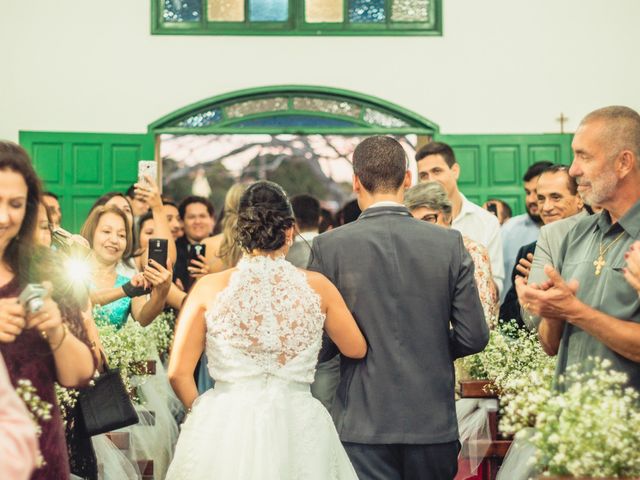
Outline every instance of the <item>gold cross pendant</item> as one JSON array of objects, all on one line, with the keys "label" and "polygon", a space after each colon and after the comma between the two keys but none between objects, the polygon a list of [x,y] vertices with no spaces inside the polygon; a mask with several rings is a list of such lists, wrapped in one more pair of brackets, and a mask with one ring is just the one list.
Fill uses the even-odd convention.
[{"label": "gold cross pendant", "polygon": [[602,268],[606,265],[606,261],[604,259],[603,255],[600,255],[597,260],[592,263],[595,267],[595,275],[598,276],[601,274]]}]

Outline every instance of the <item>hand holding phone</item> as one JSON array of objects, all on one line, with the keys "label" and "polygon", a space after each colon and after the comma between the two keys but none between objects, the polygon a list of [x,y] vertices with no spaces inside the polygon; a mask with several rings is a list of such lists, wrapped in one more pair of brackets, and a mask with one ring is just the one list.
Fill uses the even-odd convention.
[{"label": "hand holding phone", "polygon": [[149,183],[145,176],[149,177],[154,181],[152,182],[157,182],[158,178],[157,171],[157,162],[152,160],[150,161],[146,160],[142,160],[138,162],[138,183]]},{"label": "hand holding phone", "polygon": [[165,268],[167,268],[168,247],[168,243],[167,239],[152,238],[149,239],[148,256],[149,260],[155,260],[159,264]]}]

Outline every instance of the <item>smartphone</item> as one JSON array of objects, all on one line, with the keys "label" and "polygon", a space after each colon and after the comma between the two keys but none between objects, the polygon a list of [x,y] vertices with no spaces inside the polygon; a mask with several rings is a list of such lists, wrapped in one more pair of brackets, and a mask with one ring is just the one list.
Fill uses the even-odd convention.
[{"label": "smartphone", "polygon": [[493,214],[497,216],[498,215],[496,203],[490,203],[486,205],[486,210]]},{"label": "smartphone", "polygon": [[150,161],[146,160],[142,160],[138,162],[138,181],[141,183],[146,181],[144,175],[150,176],[156,183],[158,182],[157,173],[157,162],[152,160]]},{"label": "smartphone", "polygon": [[206,245],[204,244],[193,244],[189,246],[189,260],[196,259],[194,260],[199,260],[198,257],[200,255],[205,256],[206,252]]},{"label": "smartphone", "polygon": [[167,239],[149,238],[148,256],[149,260],[153,259],[154,260],[167,269],[168,243]]}]

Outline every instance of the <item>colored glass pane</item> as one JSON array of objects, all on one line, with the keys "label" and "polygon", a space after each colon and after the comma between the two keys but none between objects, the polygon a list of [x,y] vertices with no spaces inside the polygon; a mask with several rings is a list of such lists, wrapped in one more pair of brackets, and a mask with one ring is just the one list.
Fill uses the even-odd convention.
[{"label": "colored glass pane", "polygon": [[293,100],[293,108],[297,110],[316,111],[348,116],[356,118],[360,117],[361,108],[360,106],[349,102],[309,97],[295,97]]},{"label": "colored glass pane", "polygon": [[163,17],[164,22],[172,23],[189,22],[195,22],[200,21],[202,5],[200,0],[164,0]]},{"label": "colored glass pane", "polygon": [[428,12],[429,0],[393,0],[391,17],[392,21],[403,22],[424,22],[428,21]]},{"label": "colored glass pane", "polygon": [[282,22],[288,20],[288,0],[250,0],[249,7],[250,12],[249,17],[251,21]]},{"label": "colored glass pane", "polygon": [[353,23],[377,23],[384,22],[386,18],[385,7],[385,0],[349,0],[349,21]]},{"label": "colored glass pane", "polygon": [[183,120],[177,123],[176,127],[193,128],[199,128],[208,126],[218,122],[222,117],[220,109],[213,109],[195,114],[190,116]]},{"label": "colored glass pane", "polygon": [[390,128],[397,127],[408,127],[409,125],[405,122],[398,118],[374,109],[367,108],[365,109],[364,120],[368,123],[374,125]]},{"label": "colored glass pane", "polygon": [[359,126],[347,120],[334,119],[299,115],[285,115],[281,116],[276,116],[247,120],[234,124],[235,127],[331,127],[342,128],[357,127]]},{"label": "colored glass pane", "polygon": [[255,100],[249,100],[231,105],[225,108],[225,111],[227,118],[238,118],[259,113],[273,111],[280,111],[287,110],[288,106],[287,98],[278,97]]},{"label": "colored glass pane", "polygon": [[323,22],[328,23],[343,22],[344,17],[343,12],[343,4],[344,0],[306,0],[305,7],[305,18],[307,23],[318,23]]},{"label": "colored glass pane", "polygon": [[242,22],[245,18],[245,14],[244,10],[245,2],[244,0],[208,0],[208,21],[215,21]]}]

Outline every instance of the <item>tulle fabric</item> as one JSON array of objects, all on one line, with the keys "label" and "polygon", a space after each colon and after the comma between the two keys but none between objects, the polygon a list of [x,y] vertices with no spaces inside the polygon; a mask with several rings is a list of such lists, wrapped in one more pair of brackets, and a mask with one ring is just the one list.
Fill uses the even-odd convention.
[{"label": "tulle fabric", "polygon": [[529,440],[534,432],[533,428],[528,428],[518,433],[507,453],[498,473],[496,480],[523,480],[536,479],[541,472],[536,468],[534,462],[536,450],[535,446]]},{"label": "tulle fabric", "polygon": [[244,480],[357,480],[356,474],[341,444],[331,418],[322,404],[311,396],[308,384],[289,381],[269,376],[234,383],[216,382],[215,387],[198,398],[182,429],[173,461],[166,480],[202,480],[207,479]]},{"label": "tulle fabric", "polygon": [[[182,410],[182,406],[170,386],[166,372],[162,363],[156,353],[149,358],[156,362],[156,374],[141,377],[136,380],[141,384],[137,387],[143,404],[135,406],[141,423],[124,429],[131,433],[131,456],[134,461],[153,460],[154,480],[163,480],[173,456],[173,452],[179,432],[177,423],[175,419]],[[144,466],[140,467],[144,472]]]},{"label": "tulle fabric", "polygon": [[480,464],[481,464],[490,445],[491,439],[491,435],[489,419],[489,413],[497,411],[497,403],[495,399],[487,399],[464,398],[456,401],[456,409],[459,433],[459,438],[461,445],[461,457],[465,459],[464,465],[469,468],[461,468],[454,480],[462,480],[475,475]]},{"label": "tulle fabric", "polygon": [[[136,464],[131,461],[125,454],[117,448],[111,440],[107,438],[105,434],[92,437],[92,443],[95,451],[99,466],[99,471],[98,480],[139,480],[141,475]],[[74,476],[71,476],[72,480],[74,480]]]}]

